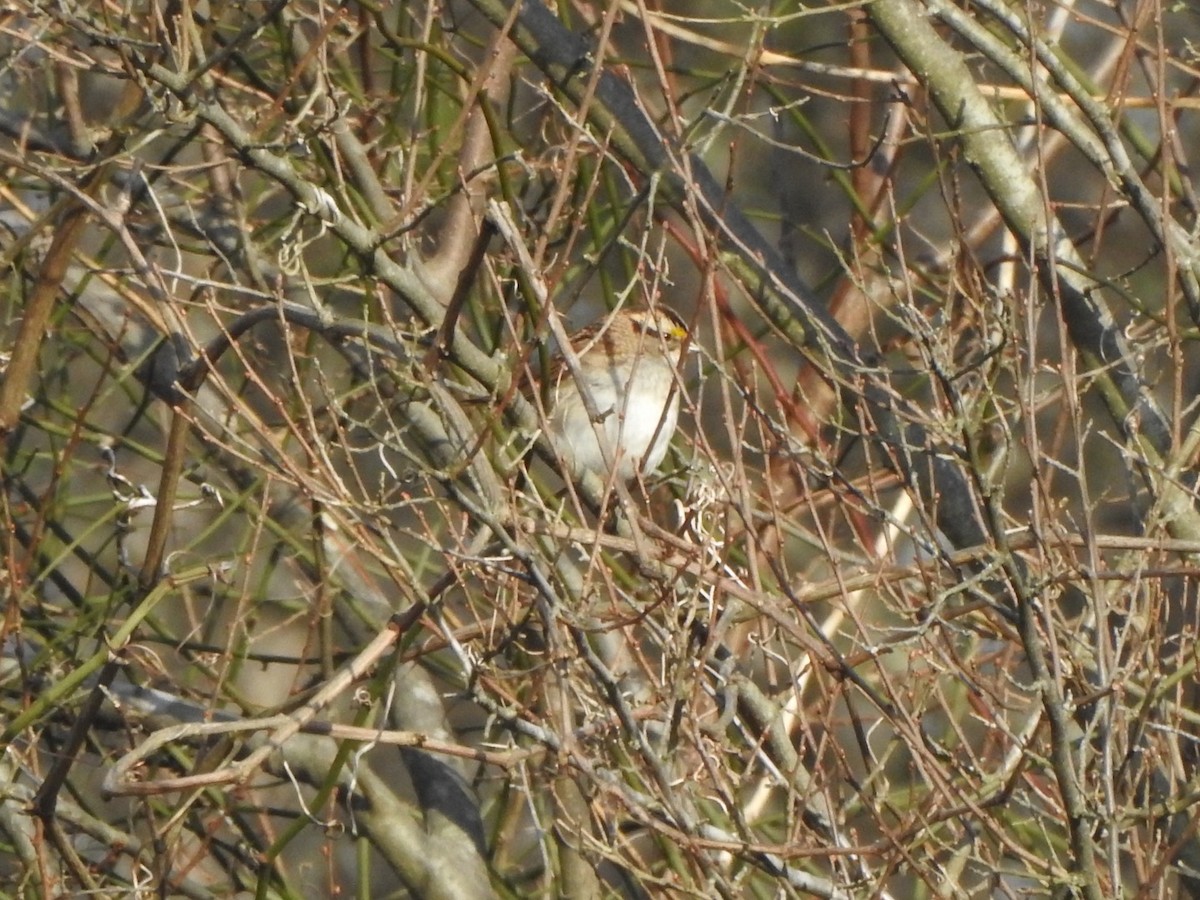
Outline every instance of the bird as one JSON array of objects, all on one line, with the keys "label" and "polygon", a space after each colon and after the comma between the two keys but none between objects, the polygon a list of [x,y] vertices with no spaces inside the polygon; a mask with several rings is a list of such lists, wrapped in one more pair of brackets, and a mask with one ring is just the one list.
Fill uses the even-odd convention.
[{"label": "bird", "polygon": [[681,317],[661,305],[648,309],[621,308],[596,323],[570,335],[570,343],[579,364],[580,380],[598,415],[595,421],[589,416],[578,383],[561,352],[552,359],[549,371],[550,389],[542,394],[547,403],[549,441],[572,477],[579,480],[589,471],[605,479],[612,471],[623,483],[654,472],[663,460],[677,425],[681,394],[676,387],[677,371],[690,335]]}]

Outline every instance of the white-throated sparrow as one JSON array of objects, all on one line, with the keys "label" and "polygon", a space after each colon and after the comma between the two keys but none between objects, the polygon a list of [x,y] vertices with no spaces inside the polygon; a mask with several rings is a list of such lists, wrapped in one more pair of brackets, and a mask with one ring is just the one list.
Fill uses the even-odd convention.
[{"label": "white-throated sparrow", "polygon": [[552,364],[547,399],[550,440],[576,478],[589,470],[605,477],[614,465],[617,477],[625,481],[655,470],[664,457],[678,421],[679,403],[676,375],[688,329],[677,315],[664,308],[641,310],[621,309],[571,336],[571,345],[579,363],[582,384],[598,416],[599,428],[595,428],[581,397],[579,387],[565,359],[558,355]]}]

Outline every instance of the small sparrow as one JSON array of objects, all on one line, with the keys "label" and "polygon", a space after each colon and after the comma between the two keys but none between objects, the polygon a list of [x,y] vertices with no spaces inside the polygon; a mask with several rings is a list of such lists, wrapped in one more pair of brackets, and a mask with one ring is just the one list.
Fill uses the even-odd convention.
[{"label": "small sparrow", "polygon": [[[599,418],[597,429],[581,398],[579,386],[561,354],[554,359],[550,373],[551,387],[547,396],[550,440],[575,478],[590,470],[605,478],[614,465],[617,478],[626,481],[654,471],[664,458],[677,424],[680,400],[676,384],[676,373],[687,337],[687,328],[677,315],[662,307],[648,310],[619,309],[600,322],[571,335],[571,346],[579,361],[583,386]],[[599,430],[605,446],[597,439]]]}]

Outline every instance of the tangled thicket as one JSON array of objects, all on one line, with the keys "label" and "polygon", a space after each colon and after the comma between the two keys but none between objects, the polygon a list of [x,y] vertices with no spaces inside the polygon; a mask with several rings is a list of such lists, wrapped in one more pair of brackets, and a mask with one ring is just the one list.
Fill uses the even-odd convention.
[{"label": "tangled thicket", "polygon": [[[906,0],[750,9],[734,4],[420,2],[15,2],[0,13],[0,250],[5,266],[0,413],[5,614],[0,633],[0,876],[23,895],[396,896],[1175,896],[1200,892],[1196,829],[1197,419],[1200,258],[1189,154],[1197,136],[1200,18],[1187,4]],[[619,307],[666,303],[690,324],[693,348],[679,374],[684,419],[661,471],[629,485],[565,480],[543,433],[535,376],[561,331]]]}]

